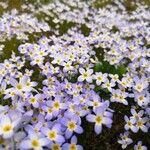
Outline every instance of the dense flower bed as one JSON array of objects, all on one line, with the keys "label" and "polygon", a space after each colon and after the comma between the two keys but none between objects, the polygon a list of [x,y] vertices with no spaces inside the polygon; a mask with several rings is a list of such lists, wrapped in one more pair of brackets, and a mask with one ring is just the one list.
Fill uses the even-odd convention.
[{"label": "dense flower bed", "polygon": [[[150,146],[150,136],[149,132],[150,124],[150,95],[149,91],[150,73],[150,63],[149,59],[150,53],[150,12],[148,7],[137,2],[137,7],[135,11],[128,12],[125,8],[122,1],[117,1],[103,8],[95,8],[95,0],[90,1],[70,0],[66,1],[58,0],[45,4],[37,2],[33,5],[27,2],[21,5],[21,11],[14,9],[5,13],[9,4],[1,2],[0,6],[5,10],[0,18],[0,59],[1,57],[0,69],[0,149],[20,150],[29,149],[40,150],[44,149],[61,150],[95,150],[106,149],[105,146],[109,149],[115,150],[123,149],[148,150]],[[92,140],[89,134],[91,132],[99,139],[103,138],[107,141],[100,143],[96,146],[92,146]],[[87,128],[91,122],[92,128]]]}]

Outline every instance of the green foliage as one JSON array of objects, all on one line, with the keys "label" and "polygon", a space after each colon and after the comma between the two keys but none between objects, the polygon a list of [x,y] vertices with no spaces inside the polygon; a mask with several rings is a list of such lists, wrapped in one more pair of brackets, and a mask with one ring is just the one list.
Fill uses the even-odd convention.
[{"label": "green foliage", "polygon": [[[94,125],[90,124],[87,124],[87,123],[84,117],[83,122],[84,133],[83,134],[79,136],[79,143],[82,144],[85,150],[117,150],[122,149],[118,146],[116,138],[121,133],[124,126],[124,121],[123,117],[126,113],[126,115],[130,114],[130,110],[129,110],[128,106],[124,106],[123,104],[113,103],[112,105],[111,103],[111,108],[115,110],[114,116],[113,121],[114,119],[113,125],[111,130],[107,129],[103,130],[102,134],[98,136],[94,133]],[[116,68],[112,65],[105,61],[102,61],[104,57],[104,52],[103,48],[99,47],[94,49],[95,52],[97,57],[100,62],[96,64],[93,68],[95,72],[101,72],[105,73],[118,74],[120,78],[121,77],[126,73],[126,66],[124,65],[120,65]],[[4,52],[0,57],[0,62],[3,62],[5,59],[10,58],[13,50],[17,55],[21,55],[18,52],[18,47],[21,43],[21,41],[17,40],[15,37],[10,40],[4,41],[5,47],[3,51]],[[37,0],[8,0],[9,8],[10,11],[12,8],[16,8],[17,10],[21,10],[21,5],[25,2],[29,2],[33,4],[37,4]],[[140,132],[136,134],[136,136],[132,135],[132,139],[136,141],[140,139],[146,142],[143,144],[150,144],[150,139],[149,141],[150,133],[146,134]],[[109,99],[110,95],[109,91],[100,87],[101,86],[95,86],[95,91],[100,93],[100,94],[103,99]],[[64,21],[64,23],[60,25],[60,34],[63,34],[67,32],[67,30],[75,25],[74,23]],[[96,8],[99,8],[104,7],[109,4],[114,2],[111,0],[98,0],[92,5]],[[123,3],[128,11],[132,11],[136,9],[136,5],[135,5],[134,1],[129,0],[125,0]],[[39,37],[43,35],[49,35],[53,33],[36,33],[33,35],[29,35],[30,42],[35,42],[38,38]],[[35,69],[32,80],[38,80],[40,83],[43,80],[40,75],[40,70]],[[81,27],[82,32],[85,36],[89,35],[90,31],[88,27],[83,24]],[[1,94],[0,96],[0,104],[3,105],[9,105],[11,101],[7,100],[3,100]],[[79,74],[75,74],[77,75],[72,76],[69,81],[73,83],[77,81]],[[38,13],[36,17],[40,20],[41,20],[47,15],[40,13]],[[51,27],[55,27],[56,24],[52,21],[53,19],[54,18],[49,18],[49,22],[48,23]],[[150,0],[143,0],[140,2],[150,6]],[[47,4],[53,0],[40,0],[43,4]],[[116,32],[119,30],[115,27],[113,27],[112,32]],[[4,10],[0,6],[0,15],[2,14]],[[28,61],[25,65],[25,66],[30,68],[31,69],[29,64]],[[129,103],[131,103],[134,101],[132,99],[128,99]],[[131,37],[127,37],[127,41],[131,39]],[[38,87],[41,88],[40,84]],[[148,48],[150,47],[149,43]],[[130,147],[127,149],[131,149]],[[120,118],[119,120],[117,119]]]},{"label": "green foliage", "polygon": [[100,63],[95,64],[94,69],[95,72],[100,72],[104,73],[117,74],[121,77],[122,77],[122,75],[126,73],[126,67],[122,65],[121,65],[116,68],[115,66],[111,65],[107,62],[105,61],[103,61]]},{"label": "green foliage", "polygon": [[1,44],[5,44],[5,46],[3,50],[3,54],[0,55],[0,62],[3,62],[5,59],[10,58],[10,57],[12,53],[13,50],[17,55],[19,54],[18,49],[18,47],[21,43],[22,42],[18,40],[14,37],[15,38],[11,38],[11,40],[7,40],[4,42],[0,43]]}]

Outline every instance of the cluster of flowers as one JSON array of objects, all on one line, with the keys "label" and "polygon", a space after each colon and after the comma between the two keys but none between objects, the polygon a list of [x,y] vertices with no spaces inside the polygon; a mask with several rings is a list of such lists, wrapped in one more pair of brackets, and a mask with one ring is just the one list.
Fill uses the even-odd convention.
[{"label": "cluster of flowers", "polygon": [[26,33],[32,34],[36,32],[42,32],[50,31],[50,28],[47,23],[43,22],[39,22],[37,18],[36,18],[32,15],[30,15],[26,13],[24,13],[20,15],[16,9],[14,9],[10,12],[6,13],[4,13],[0,19],[0,34],[1,34],[0,38],[0,42],[4,42],[8,39],[9,40],[15,36],[19,40],[28,40],[28,34]]},{"label": "cluster of flowers", "polygon": [[[40,5],[36,7],[26,4],[22,6],[25,9],[32,7],[31,12],[42,12],[46,14],[45,20],[50,19],[47,17],[55,17],[53,22],[57,24],[66,21],[76,23],[76,26],[71,28],[61,36],[57,34],[47,37],[44,36],[35,43],[29,43],[21,44],[18,49],[22,56],[17,56],[13,52],[11,57],[0,64],[0,99],[5,106],[0,106],[0,143],[1,148],[12,149],[33,149],[72,150],[83,149],[83,146],[77,144],[77,135],[83,133],[82,122],[84,116],[88,122],[94,123],[94,130],[97,134],[101,134],[103,125],[111,129],[113,118],[113,113],[115,110],[110,109],[111,103],[119,103],[131,109],[131,116],[124,115],[125,125],[125,133],[121,133],[118,141],[122,146],[123,149],[134,141],[129,137],[129,132],[137,133],[140,129],[144,133],[149,131],[150,125],[150,96],[149,92],[150,72],[150,63],[148,59],[150,55],[149,42],[149,29],[148,25],[150,12],[143,6],[139,6],[136,11],[128,15],[126,10],[120,2],[116,2],[117,6],[112,7],[109,5],[105,8],[96,10],[92,5],[94,1],[85,2],[81,1],[68,0],[67,3],[60,1],[55,1],[47,5]],[[45,22],[40,23],[33,15],[26,14],[18,15],[14,9],[11,13],[5,13],[0,20],[0,32],[2,36],[1,41],[16,35],[17,39],[28,39],[28,33],[31,34],[35,32],[50,31],[51,27]],[[120,64],[126,65],[126,72],[122,78],[117,74],[97,72],[93,69],[95,64],[105,60],[116,67]],[[107,93],[111,99],[101,99],[101,93],[95,93],[95,87],[99,87],[108,91]],[[104,60],[98,60],[94,48],[103,48],[104,52]],[[91,30],[88,36],[81,34],[80,26],[84,24]],[[142,145],[141,138],[134,147],[135,150],[146,150],[147,148]],[[72,82],[72,78],[77,76],[76,80]],[[5,45],[0,45],[1,50]]]},{"label": "cluster of flowers", "polygon": [[[84,19],[87,17],[89,17],[90,11],[89,6],[92,6],[93,2],[94,1],[88,1],[88,2],[77,0],[78,1],[70,0],[67,3],[65,0],[61,1],[57,1],[53,0],[53,2],[45,5],[37,3],[38,4],[32,5],[27,3],[27,4],[22,5],[22,9],[24,10],[28,10],[34,14],[38,14],[42,12],[44,14],[53,18],[53,22],[57,24],[59,23],[63,23],[64,21],[73,22],[78,24],[83,23],[81,24],[85,24],[88,22]],[[46,19],[48,17],[46,17],[42,19]]]},{"label": "cluster of flowers", "polygon": [[[150,44],[149,26],[148,26],[150,19],[150,13],[146,6],[140,5],[142,4],[137,3],[138,8],[130,14],[129,16],[122,3],[122,2],[115,1],[116,6],[109,5],[102,9],[95,9],[91,7],[95,1],[90,1],[86,2],[82,1],[76,1],[70,0],[66,2],[56,1],[47,5],[40,5],[37,9],[37,6],[29,5],[23,5],[22,7],[26,9],[32,7],[31,11],[35,14],[43,12],[45,15],[45,20],[47,20],[47,15],[54,19],[52,20],[56,25],[59,29],[61,23],[62,25],[64,21],[70,22],[76,24],[75,28],[72,29],[80,33],[80,29],[83,24],[91,30],[89,37],[89,43],[94,43],[94,47],[100,47],[104,48],[105,52],[105,58],[110,64],[115,65],[121,64],[126,62],[129,60],[133,62],[138,59],[142,57],[149,57],[150,49],[146,46]],[[142,60],[145,66],[149,70],[149,64],[146,60]],[[120,13],[117,12],[120,11]]]},{"label": "cluster of flowers", "polygon": [[[52,72],[52,68],[51,70],[46,62],[45,66],[45,70],[41,69],[41,74],[45,78],[42,82],[42,89],[36,89],[38,83],[31,81],[33,70],[29,70],[24,68],[25,58],[23,57],[16,56],[12,53],[12,57],[8,60],[1,64],[0,68],[1,68],[0,76],[1,82],[1,86],[0,90],[3,97],[4,101],[8,99],[12,106],[1,106],[0,111],[1,112],[0,125],[1,145],[10,148],[15,146],[15,148],[26,149],[32,148],[35,149],[41,149],[45,147],[53,149],[60,149],[62,146],[62,149],[82,149],[83,146],[77,145],[77,140],[75,136],[71,137],[75,133],[79,134],[83,133],[83,129],[81,126],[81,117],[86,116],[86,119],[90,122],[95,122],[95,133],[100,134],[102,130],[102,124],[110,128],[112,123],[112,111],[109,107],[109,102],[102,100],[98,94],[93,91],[94,86],[87,83],[72,83],[65,79],[59,79],[59,76],[55,76],[60,72]],[[71,143],[66,143],[65,140],[71,138]],[[14,141],[15,143],[8,144],[10,139]],[[21,71],[24,70],[24,73]]]},{"label": "cluster of flowers", "polygon": [[[138,113],[134,110],[136,109],[131,109],[131,113],[132,115],[129,119],[125,114],[124,120],[125,118],[126,123],[124,127],[126,131],[125,133],[120,135],[121,136],[121,140],[118,140],[118,143],[122,144],[122,148],[125,149],[129,144],[133,143],[133,140],[127,136],[129,136],[129,134],[128,130],[130,130],[135,133],[136,133],[141,129],[142,132],[148,132],[148,129],[150,126],[149,118],[148,118],[147,114],[150,114],[150,112],[149,108],[148,108],[145,113],[143,110],[140,110]],[[138,145],[135,145],[134,148],[136,150],[140,149],[144,150],[146,150],[148,149],[144,146],[142,146],[142,142],[140,141],[139,140]]]}]

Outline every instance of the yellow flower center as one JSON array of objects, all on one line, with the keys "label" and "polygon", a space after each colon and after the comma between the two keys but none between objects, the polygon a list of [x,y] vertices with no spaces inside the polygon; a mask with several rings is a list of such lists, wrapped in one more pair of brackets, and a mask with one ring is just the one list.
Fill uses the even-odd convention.
[{"label": "yellow flower center", "polygon": [[88,74],[87,73],[83,73],[83,77],[86,78],[88,77]]},{"label": "yellow flower center", "polygon": [[95,119],[96,124],[101,124],[102,122],[102,116],[97,116]]},{"label": "yellow flower center", "polygon": [[48,138],[51,140],[55,140],[57,135],[58,134],[54,131],[50,131],[48,134]]},{"label": "yellow flower center", "polygon": [[72,121],[70,121],[67,126],[69,126],[67,127],[71,130],[74,130],[76,127],[76,123]]},{"label": "yellow flower center", "polygon": [[112,96],[114,96],[114,98],[118,98],[118,95],[116,93]]},{"label": "yellow flower center", "polygon": [[122,95],[120,95],[119,98],[121,101],[124,100],[124,96]]},{"label": "yellow flower center", "polygon": [[18,90],[21,90],[23,88],[21,84],[17,84],[17,86],[16,86]]},{"label": "yellow flower center", "polygon": [[132,123],[130,121],[126,124],[128,124],[128,126],[132,126]]},{"label": "yellow flower center", "polygon": [[140,145],[139,145],[137,150],[142,150],[142,146]]},{"label": "yellow flower center", "polygon": [[145,100],[144,99],[144,96],[140,96],[139,99],[141,101]]},{"label": "yellow flower center", "polygon": [[12,125],[5,125],[3,128],[4,133],[5,132],[9,132],[13,129]]},{"label": "yellow flower center", "polygon": [[54,102],[53,106],[55,109],[59,109],[60,107],[60,103],[58,102]]},{"label": "yellow flower center", "polygon": [[137,121],[137,126],[140,126],[138,127],[143,126],[143,122],[139,121],[138,123]]},{"label": "yellow flower center", "polygon": [[69,150],[77,150],[77,146],[75,144],[71,144],[69,147]]},{"label": "yellow flower center", "polygon": [[128,137],[124,135],[122,138],[124,140],[128,139],[126,138]]},{"label": "yellow flower center", "polygon": [[40,142],[37,140],[32,140],[31,145],[35,148],[40,147]]},{"label": "yellow flower center", "polygon": [[26,86],[31,86],[31,84],[32,83],[28,82],[27,81]]},{"label": "yellow flower center", "polygon": [[142,90],[143,86],[144,85],[137,85],[136,88],[138,90]]},{"label": "yellow flower center", "polygon": [[34,122],[38,121],[37,117],[32,117],[32,121]]},{"label": "yellow flower center", "polygon": [[36,98],[34,97],[33,96],[30,100],[31,103],[35,103],[36,102]]},{"label": "yellow flower center", "polygon": [[94,107],[98,107],[99,105],[99,103],[98,102],[94,102],[93,105]]},{"label": "yellow flower center", "polygon": [[58,144],[54,144],[52,148],[52,150],[61,150],[59,145]]},{"label": "yellow flower center", "polygon": [[53,109],[52,108],[48,108],[48,113],[52,113],[53,111]]},{"label": "yellow flower center", "polygon": [[102,81],[102,77],[98,76],[100,77],[97,77],[97,80]]}]

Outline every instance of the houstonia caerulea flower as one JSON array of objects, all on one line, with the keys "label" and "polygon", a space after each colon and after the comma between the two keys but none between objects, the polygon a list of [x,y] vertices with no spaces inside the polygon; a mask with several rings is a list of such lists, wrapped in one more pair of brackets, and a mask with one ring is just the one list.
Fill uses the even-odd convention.
[{"label": "houstonia caerulea flower", "polygon": [[[53,113],[54,116],[57,116],[61,110],[64,110],[68,107],[66,105],[63,101],[63,97],[56,95],[55,94],[55,98],[52,102],[52,100],[47,101],[46,103],[48,107],[49,107],[47,111],[52,115],[51,113]],[[46,110],[46,107],[45,108]]]},{"label": "houstonia caerulea flower", "polygon": [[39,103],[43,100],[43,95],[42,94],[38,94],[34,95],[30,94],[29,95],[27,98],[27,99],[30,105],[31,104],[33,107],[38,108],[39,107]]},{"label": "houstonia caerulea flower", "polygon": [[72,70],[73,70],[72,62],[70,61],[66,62],[63,62],[62,65],[64,66],[63,71],[66,72]]},{"label": "houstonia caerulea flower", "polygon": [[103,82],[106,82],[107,81],[107,77],[108,75],[109,74],[105,73],[104,74],[100,72],[96,72],[94,76],[93,74],[93,78],[96,80],[96,84],[99,85]]},{"label": "houstonia caerulea flower", "polygon": [[115,82],[119,81],[119,75],[117,74],[109,74],[109,78],[110,77],[112,82]]},{"label": "houstonia caerulea flower", "polygon": [[146,117],[141,117],[144,115],[144,111],[142,110],[137,113],[134,109],[131,109],[131,112],[133,116],[130,117],[130,120],[126,115],[124,118],[127,124],[126,123],[125,128],[126,130],[130,129],[134,132],[138,132],[139,128],[140,129],[144,132],[148,132],[148,128],[146,124],[148,122],[148,118]]},{"label": "houstonia caerulea flower", "polygon": [[6,115],[4,115],[0,116],[0,134],[2,137],[8,139],[6,138],[11,138],[13,136],[15,127],[18,125],[19,121],[18,119],[14,119],[14,121],[12,121],[12,120],[7,113]]},{"label": "houstonia caerulea flower", "polygon": [[71,139],[71,143],[67,143],[63,144],[62,149],[63,150],[83,150],[83,147],[81,145],[77,145],[77,140],[76,136],[73,136]]},{"label": "houstonia caerulea flower", "polygon": [[112,121],[112,113],[111,113],[105,110],[108,108],[108,104],[105,104],[96,109],[94,111],[95,114],[90,114],[86,116],[86,119],[90,122],[94,122],[95,124],[95,128],[94,126],[96,134],[100,134],[102,131],[102,125],[106,125],[109,129],[111,127]]},{"label": "houstonia caerulea flower", "polygon": [[44,59],[44,57],[37,55],[34,57],[33,58],[30,64],[33,65],[37,65],[35,64],[40,65],[43,63]]},{"label": "houstonia caerulea flower", "polygon": [[127,102],[126,98],[128,95],[128,93],[126,92],[124,92],[118,89],[116,90],[113,89],[111,92],[112,92],[112,95],[110,100],[113,102],[123,103],[124,105],[128,105],[128,100]]},{"label": "houstonia caerulea flower", "polygon": [[49,140],[47,138],[40,136],[39,136],[34,132],[30,131],[28,137],[23,140],[20,144],[20,148],[21,150],[28,149],[26,150],[30,149],[39,150],[44,150],[43,147],[44,146],[48,145],[49,144]]},{"label": "houstonia caerulea flower", "polygon": [[149,96],[150,98],[150,93],[148,91],[144,90],[145,91],[138,93],[140,92],[134,92],[134,99],[137,103],[139,106],[147,106],[150,101]]},{"label": "houstonia caerulea flower", "polygon": [[148,123],[148,118],[146,117],[141,117],[144,115],[144,111],[142,110],[141,109],[138,113],[134,110],[136,109],[131,109],[131,114],[134,116],[129,117],[137,122],[135,122],[137,130],[137,132],[140,128],[143,132],[148,132],[148,127],[146,125],[147,121]]},{"label": "houstonia caerulea flower", "polygon": [[131,108],[133,109],[130,110],[132,115],[130,118],[136,120],[136,121],[140,119],[144,114],[144,112],[145,111],[141,110],[137,113],[135,109]]},{"label": "houstonia caerulea flower", "polygon": [[33,96],[34,95],[30,95],[28,101],[31,105],[32,104],[33,107],[38,108],[39,106],[39,102],[38,104],[39,99],[38,101],[38,96],[37,95]]},{"label": "houstonia caerulea flower", "polygon": [[60,144],[56,143],[52,144],[51,143],[50,148],[52,150],[62,150],[62,148]]},{"label": "houstonia caerulea flower", "polygon": [[31,125],[26,125],[24,128],[27,133],[31,131],[32,132],[37,132],[35,133],[40,134],[40,129],[42,128],[44,121],[43,120],[41,121],[41,120],[36,123]]},{"label": "houstonia caerulea flower", "polygon": [[79,68],[79,71],[81,75],[78,77],[78,81],[81,82],[85,80],[90,83],[92,83],[92,77],[93,79],[92,75],[93,71],[92,69],[88,69],[86,70],[82,68]]},{"label": "houstonia caerulea flower", "polygon": [[114,81],[111,80],[110,82],[108,79],[105,81],[106,82],[102,84],[102,87],[107,89],[111,92],[114,86],[116,85]]},{"label": "houstonia caerulea flower", "polygon": [[7,95],[7,93],[12,92],[17,93],[15,94],[20,95],[24,92],[30,92],[33,88],[33,87],[37,85],[37,83],[35,82],[30,82],[30,80],[28,76],[24,76],[20,79],[19,83],[16,79],[12,78],[10,80],[10,84],[14,87],[5,90],[6,95],[5,98],[6,98],[10,97]]},{"label": "houstonia caerulea flower", "polygon": [[136,126],[135,125],[136,121],[133,119],[129,119],[126,115],[124,118],[126,122],[126,124],[124,128],[127,130],[131,129],[133,132],[137,132],[138,130]]},{"label": "houstonia caerulea flower", "polygon": [[149,84],[148,83],[146,77],[143,76],[140,80],[138,77],[135,77],[134,79],[135,85],[133,87],[136,91],[141,92],[146,88],[147,88]]},{"label": "houstonia caerulea flower", "polygon": [[137,143],[138,144],[134,146],[134,150],[147,150],[147,147],[142,145],[142,141],[140,141]]},{"label": "houstonia caerulea flower", "polygon": [[143,132],[148,132],[148,126],[147,128],[146,124],[148,120],[148,118],[146,117],[142,118],[140,118],[136,123],[137,130],[141,129]]},{"label": "houstonia caerulea flower", "polygon": [[50,63],[54,64],[58,64],[59,65],[63,63],[64,61],[64,57],[59,54],[55,56],[53,61]]},{"label": "houstonia caerulea flower", "polygon": [[72,136],[73,132],[80,134],[83,133],[83,129],[80,125],[81,123],[79,119],[79,118],[74,115],[67,117],[65,119],[65,117],[61,119],[62,126],[63,125],[64,125],[66,129],[65,132],[65,137],[68,139]]},{"label": "houstonia caerulea flower", "polygon": [[93,94],[91,93],[92,96],[91,97],[92,99],[87,101],[87,103],[88,105],[93,107],[93,109],[95,109],[101,106],[102,104],[103,106],[103,102],[101,100],[100,96],[98,94],[94,93]]},{"label": "houstonia caerulea flower", "polygon": [[51,145],[53,141],[54,142],[61,144],[65,142],[65,139],[64,138],[61,134],[61,125],[60,124],[56,124],[50,129],[47,127],[45,127],[41,128],[41,132],[46,136],[49,141],[50,144],[51,142]]},{"label": "houstonia caerulea flower", "polygon": [[129,133],[127,132],[123,133],[125,134],[120,134],[120,138],[122,139],[118,140],[118,143],[122,145],[122,149],[124,149],[134,141],[132,139],[128,137],[129,135]]}]

